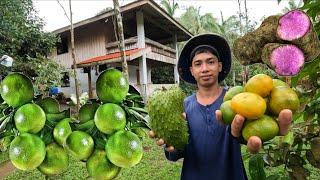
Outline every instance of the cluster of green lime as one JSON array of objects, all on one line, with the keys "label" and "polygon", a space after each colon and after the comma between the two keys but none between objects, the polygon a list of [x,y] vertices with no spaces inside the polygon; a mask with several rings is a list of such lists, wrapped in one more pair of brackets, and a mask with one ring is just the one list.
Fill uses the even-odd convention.
[{"label": "cluster of green lime", "polygon": [[141,122],[147,114],[143,107],[135,105],[137,98],[142,101],[141,97],[137,95],[130,95],[128,82],[122,72],[115,69],[108,69],[100,74],[96,83],[97,95],[99,99],[81,106],[78,118],[70,117],[70,109],[64,111],[60,111],[60,104],[56,99],[49,97],[42,98],[37,100],[34,99],[34,90],[31,80],[24,75],[19,73],[12,73],[5,77],[1,84],[1,96],[7,105],[3,111],[6,111],[6,115],[0,119],[1,127],[4,122],[6,127],[0,129],[0,138],[7,138],[9,134],[14,137],[9,146],[9,157],[13,165],[20,170],[28,170],[37,169],[42,173],[46,175],[54,175],[62,173],[68,168],[70,155],[79,160],[86,162],[87,169],[90,176],[95,179],[111,179],[116,177],[119,173],[121,168],[129,168],[139,163],[142,157],[143,153],[141,138],[141,134],[135,133],[138,129],[147,132],[140,125],[147,122]]},{"label": "cluster of green lime", "polygon": [[224,97],[224,101],[220,108],[222,115],[222,119],[225,124],[231,124],[236,114],[240,114],[246,119],[242,133],[243,139],[248,140],[252,136],[256,136],[260,137],[262,141],[267,141],[273,139],[279,132],[279,128],[277,118],[281,110],[286,109],[290,109],[293,113],[298,110],[300,105],[298,97],[294,90],[292,90],[288,84],[278,79],[273,79],[269,76],[264,74],[258,74],[249,79],[249,80],[244,87],[240,86],[236,86],[229,89]]}]

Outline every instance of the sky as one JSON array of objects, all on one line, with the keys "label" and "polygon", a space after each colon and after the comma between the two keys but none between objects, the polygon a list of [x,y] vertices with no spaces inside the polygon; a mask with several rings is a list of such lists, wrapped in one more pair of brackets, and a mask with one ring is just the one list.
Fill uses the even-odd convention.
[{"label": "sky", "polygon": [[[179,5],[180,8],[175,16],[180,16],[185,10],[188,6],[192,5],[195,7],[200,7],[200,14],[212,13],[215,18],[220,19],[222,11],[224,20],[225,19],[232,15],[236,15],[239,10],[238,1],[236,0],[175,0]],[[38,15],[44,20],[46,24],[44,28],[45,31],[52,31],[68,25],[70,24],[57,0],[33,0],[34,5],[36,10],[38,11]],[[258,22],[258,24],[261,23],[261,18],[266,17],[270,15],[281,13],[283,8],[287,6],[289,0],[282,0],[280,4],[278,4],[277,0],[247,0],[247,6],[249,19],[250,18]],[[113,0],[72,0],[73,21],[76,22],[89,18],[95,15],[102,10],[107,7],[113,7]],[[68,0],[59,0],[62,5],[69,14],[69,5]],[[121,6],[126,4],[132,2],[132,0],[118,0]],[[243,0],[241,0],[242,12],[244,9],[244,5]],[[156,2],[160,2],[160,0],[156,0]]]}]

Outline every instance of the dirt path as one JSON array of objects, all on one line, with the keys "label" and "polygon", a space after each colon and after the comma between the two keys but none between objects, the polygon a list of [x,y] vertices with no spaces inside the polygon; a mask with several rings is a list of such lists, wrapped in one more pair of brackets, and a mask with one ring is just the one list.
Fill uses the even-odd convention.
[{"label": "dirt path", "polygon": [[3,162],[0,165],[0,179],[3,179],[10,174],[16,170],[16,169],[11,162],[11,161],[8,160]]}]

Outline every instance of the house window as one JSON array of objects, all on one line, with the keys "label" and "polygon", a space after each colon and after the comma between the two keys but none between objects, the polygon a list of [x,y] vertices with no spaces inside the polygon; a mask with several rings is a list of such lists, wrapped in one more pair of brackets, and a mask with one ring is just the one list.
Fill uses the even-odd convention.
[{"label": "house window", "polygon": [[70,77],[68,72],[63,72],[63,76],[61,82],[62,80],[61,84],[61,87],[70,87]]},{"label": "house window", "polygon": [[57,43],[57,52],[58,56],[60,54],[68,53],[68,39],[67,37],[63,37],[62,39],[61,37],[61,41]]}]

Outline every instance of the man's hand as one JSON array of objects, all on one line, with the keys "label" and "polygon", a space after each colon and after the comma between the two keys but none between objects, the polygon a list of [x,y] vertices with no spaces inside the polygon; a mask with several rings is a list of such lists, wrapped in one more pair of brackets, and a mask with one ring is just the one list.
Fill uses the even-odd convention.
[{"label": "man's hand", "polygon": [[[292,111],[288,109],[284,109],[279,113],[278,122],[280,130],[279,134],[281,135],[285,135],[287,134],[291,124],[292,120]],[[231,134],[235,137],[237,138],[241,136],[241,132],[245,118],[242,116],[237,114],[233,120],[231,126]],[[256,136],[253,136],[248,139],[247,146],[248,150],[252,153],[258,153],[262,146],[262,142],[260,138]],[[216,118],[221,124],[222,122],[222,114],[220,110],[216,110]]]},{"label": "man's hand", "polygon": [[[159,138],[156,142],[156,143],[158,146],[162,146],[166,143],[165,142],[162,138]],[[169,145],[167,145],[166,149],[165,147],[166,151],[171,152],[175,151],[175,148],[173,146]],[[149,137],[151,138],[155,138],[156,136],[155,132],[151,130],[150,132],[149,130]],[[186,115],[187,114],[183,113],[182,114],[183,119],[187,120],[186,119]]]},{"label": "man's hand", "polygon": [[[163,146],[165,143],[165,141],[161,138],[157,140],[156,143],[158,146]],[[166,151],[171,152],[175,151],[175,148],[174,147],[169,145],[168,147],[167,145],[166,149],[165,147]],[[156,136],[155,132],[151,130],[150,132],[149,130],[149,137],[151,138],[155,138]]]}]

